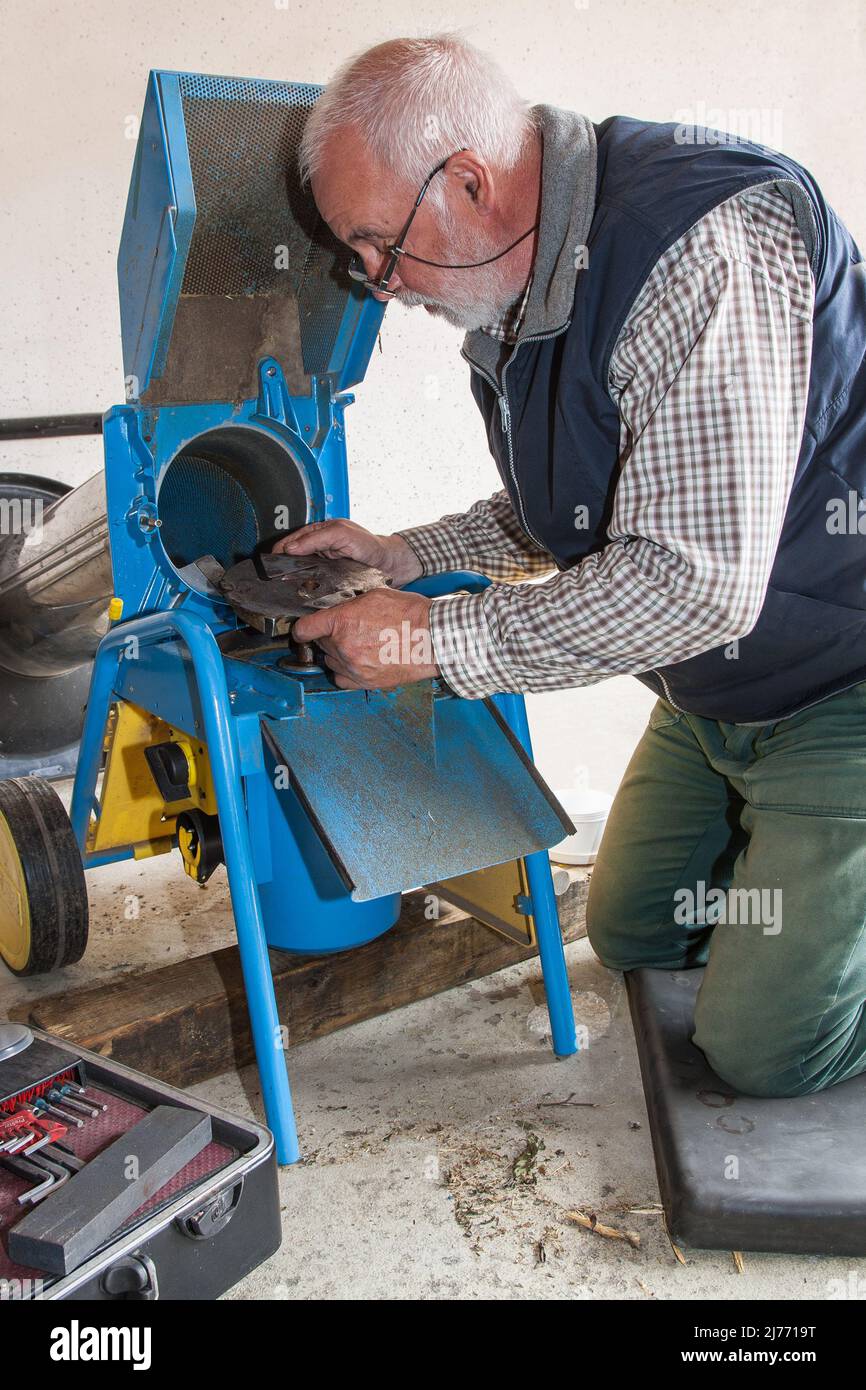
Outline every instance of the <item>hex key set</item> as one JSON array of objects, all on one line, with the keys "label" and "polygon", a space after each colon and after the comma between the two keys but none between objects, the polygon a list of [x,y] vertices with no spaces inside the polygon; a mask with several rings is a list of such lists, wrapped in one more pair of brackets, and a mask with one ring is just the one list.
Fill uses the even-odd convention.
[{"label": "hex key set", "polygon": [[5,1299],[126,1299],[189,1298],[192,1287],[198,1299],[215,1298],[280,1246],[280,1225],[273,1140],[269,1132],[124,1067],[19,1024],[0,1022],[0,1295]]}]

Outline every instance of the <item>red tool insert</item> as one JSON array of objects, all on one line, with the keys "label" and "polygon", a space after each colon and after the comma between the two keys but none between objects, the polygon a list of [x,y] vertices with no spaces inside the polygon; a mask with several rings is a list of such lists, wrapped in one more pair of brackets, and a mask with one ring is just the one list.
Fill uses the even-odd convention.
[{"label": "red tool insert", "polygon": [[43,1135],[49,1135],[52,1142],[65,1136],[68,1132],[68,1127],[61,1122],[27,1107],[23,1107],[12,1113],[5,1113],[0,1116],[0,1144],[16,1134],[31,1129],[36,1129]]}]

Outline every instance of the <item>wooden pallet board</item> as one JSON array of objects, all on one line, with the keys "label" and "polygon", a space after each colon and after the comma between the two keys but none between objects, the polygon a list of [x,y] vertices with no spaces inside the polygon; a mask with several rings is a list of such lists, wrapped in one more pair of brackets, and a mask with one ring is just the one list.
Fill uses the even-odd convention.
[{"label": "wooden pallet board", "polygon": [[[187,1087],[254,1060],[238,949],[234,946],[144,973],[134,971],[96,986],[34,1000],[10,1012],[12,1016],[170,1083]],[[445,904],[437,921],[424,916],[429,894],[418,890],[404,895],[401,916],[394,928],[366,946],[326,957],[298,957],[279,951],[270,952],[279,1017],[286,1027],[290,1047],[486,976],[537,954],[506,940],[461,910]],[[564,942],[585,936],[586,875],[571,874],[568,887],[558,900]]]}]

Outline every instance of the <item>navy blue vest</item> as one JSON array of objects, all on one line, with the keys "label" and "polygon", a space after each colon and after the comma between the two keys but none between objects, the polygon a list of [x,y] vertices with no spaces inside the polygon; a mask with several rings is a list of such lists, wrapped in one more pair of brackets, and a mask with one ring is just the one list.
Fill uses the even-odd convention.
[{"label": "navy blue vest", "polygon": [[[752,631],[739,639],[735,660],[725,645],[638,677],[685,711],[728,722],[770,722],[866,678],[866,503],[859,530],[858,498],[866,495],[866,272],[860,252],[807,171],[786,156],[747,142],[715,144],[677,142],[674,126],[613,117],[596,127],[598,154],[596,205],[587,245],[587,266],[577,276],[572,316],[554,335],[519,345],[504,375],[512,442],[510,459],[497,390],[475,370],[471,389],[485,419],[491,450],[519,518],[564,570],[605,545],[618,469],[620,420],[607,386],[611,351],[636,296],[659,257],[709,210],[750,186],[782,180],[798,205],[800,226],[813,221],[813,234],[807,237],[816,288],[811,375],[805,426],[793,487],[764,605]],[[589,507],[589,526],[575,530],[575,502]]]}]

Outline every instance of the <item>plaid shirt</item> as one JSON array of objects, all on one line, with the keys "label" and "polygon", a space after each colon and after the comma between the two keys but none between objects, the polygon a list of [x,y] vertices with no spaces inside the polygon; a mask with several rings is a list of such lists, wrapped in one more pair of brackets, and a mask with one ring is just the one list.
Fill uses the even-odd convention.
[{"label": "plaid shirt", "polygon": [[461,568],[480,571],[496,582],[480,595],[459,594],[434,600],[430,611],[434,658],[454,692],[475,699],[502,690],[539,691],[576,686],[681,661],[747,633],[760,613],[781,530],[801,441],[810,372],[814,287],[807,252],[785,193],[768,185],[731,198],[705,216],[659,259],[632,306],[611,357],[609,385],[621,419],[619,473],[605,548],[543,582],[523,582],[556,570],[553,558],[524,534],[505,490],[430,525],[400,531],[416,553],[426,574]]},{"label": "plaid shirt", "polygon": [[530,293],[533,278],[531,274],[526,287],[520,298],[513,303],[498,322],[484,327],[484,332],[506,344],[513,344],[517,339],[524,317]]}]

